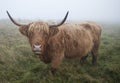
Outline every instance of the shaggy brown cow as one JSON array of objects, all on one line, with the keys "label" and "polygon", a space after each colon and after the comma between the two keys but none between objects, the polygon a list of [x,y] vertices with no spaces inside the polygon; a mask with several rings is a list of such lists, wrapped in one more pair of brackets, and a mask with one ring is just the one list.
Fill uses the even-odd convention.
[{"label": "shaggy brown cow", "polygon": [[39,55],[40,60],[44,62],[45,63],[51,63],[52,67],[51,71],[52,71],[53,74],[59,66],[61,62],[64,58],[73,58],[77,57],[81,59],[81,63],[83,63],[86,58],[88,53],[91,52],[92,54],[92,63],[95,64],[96,64],[97,60],[99,44],[100,44],[101,28],[96,24],[92,22],[86,22],[81,24],[77,24],[69,23],[63,24],[65,21],[68,15],[68,11],[65,17],[62,22],[57,25],[49,25],[48,23],[44,22],[33,22],[27,25],[24,25],[20,24],[13,20],[13,19],[7,11],[8,16],[15,25],[19,26],[19,28],[20,32],[28,38],[31,45],[32,51],[37,55]]}]

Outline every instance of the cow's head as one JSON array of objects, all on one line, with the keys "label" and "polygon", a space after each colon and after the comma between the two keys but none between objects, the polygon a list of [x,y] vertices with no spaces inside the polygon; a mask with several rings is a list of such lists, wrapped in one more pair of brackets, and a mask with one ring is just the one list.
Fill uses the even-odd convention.
[{"label": "cow's head", "polygon": [[56,34],[52,33],[49,32],[58,32],[58,31],[57,27],[60,26],[65,22],[69,12],[66,13],[66,15],[62,21],[58,24],[54,25],[50,25],[46,22],[33,22],[26,25],[27,24],[21,24],[16,22],[11,16],[7,10],[7,13],[10,19],[15,25],[19,26],[19,31],[28,38],[31,46],[32,50],[34,53],[39,55],[43,53],[45,49],[47,41],[49,38],[49,36],[54,35]]}]

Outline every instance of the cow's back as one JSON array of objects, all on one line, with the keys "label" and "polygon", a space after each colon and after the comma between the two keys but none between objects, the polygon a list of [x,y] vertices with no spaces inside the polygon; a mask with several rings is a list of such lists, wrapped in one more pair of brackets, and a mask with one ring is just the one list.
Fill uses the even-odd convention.
[{"label": "cow's back", "polygon": [[64,48],[65,56],[66,57],[70,58],[75,57],[80,57],[84,56],[89,52],[91,51],[93,45],[93,41],[92,36],[90,32],[91,31],[89,31],[84,28],[85,27],[78,24],[74,24],[70,23],[72,24],[64,24],[63,26],[59,27],[59,33],[63,33],[64,35],[63,34],[64,40],[64,46],[65,50]]},{"label": "cow's back", "polygon": [[88,21],[88,22],[81,23],[80,26],[84,26],[85,29],[89,31],[90,31],[91,34],[93,39],[94,45],[95,43],[99,44],[100,42],[101,34],[101,30],[102,32],[101,26],[100,26],[93,22]]}]

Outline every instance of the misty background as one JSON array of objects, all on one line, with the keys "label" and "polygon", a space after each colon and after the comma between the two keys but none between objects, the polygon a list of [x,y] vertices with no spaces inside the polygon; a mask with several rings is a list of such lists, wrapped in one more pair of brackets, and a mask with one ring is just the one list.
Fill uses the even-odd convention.
[{"label": "misty background", "polygon": [[67,20],[76,21],[85,21],[87,20],[92,21],[105,22],[120,23],[120,0],[0,0],[0,19],[8,19],[6,12],[7,9],[11,15],[16,19],[21,19],[44,20],[53,20],[51,21],[61,20],[63,19],[67,11],[69,11],[69,15]]}]

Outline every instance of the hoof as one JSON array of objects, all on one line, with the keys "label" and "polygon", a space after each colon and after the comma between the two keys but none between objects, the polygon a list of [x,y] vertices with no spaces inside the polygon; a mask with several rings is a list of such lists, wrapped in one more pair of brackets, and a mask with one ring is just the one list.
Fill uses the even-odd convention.
[{"label": "hoof", "polygon": [[52,74],[55,75],[57,69],[52,68],[51,71]]}]

